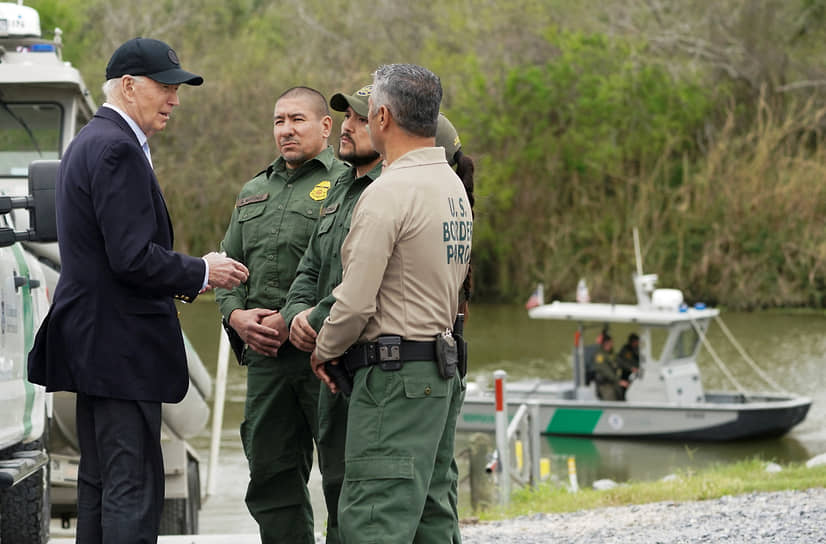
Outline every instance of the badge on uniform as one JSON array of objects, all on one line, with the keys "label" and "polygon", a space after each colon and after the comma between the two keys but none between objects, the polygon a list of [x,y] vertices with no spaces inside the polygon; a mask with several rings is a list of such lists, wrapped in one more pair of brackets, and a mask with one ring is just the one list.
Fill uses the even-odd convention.
[{"label": "badge on uniform", "polygon": [[329,190],[331,186],[331,182],[329,180],[325,180],[320,182],[310,191],[309,195],[313,200],[320,201],[326,199]]}]

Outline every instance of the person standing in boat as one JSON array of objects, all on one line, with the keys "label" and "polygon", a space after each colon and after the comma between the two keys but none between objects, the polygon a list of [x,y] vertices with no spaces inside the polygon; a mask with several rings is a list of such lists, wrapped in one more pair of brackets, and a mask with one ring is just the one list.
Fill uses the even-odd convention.
[{"label": "person standing in boat", "polygon": [[607,328],[603,328],[597,336],[593,344],[584,345],[584,354],[586,374],[585,379],[586,386],[596,379],[595,370],[595,361],[594,361],[596,354],[600,351],[600,347],[604,336],[608,334]]},{"label": "person standing in boat", "polygon": [[[622,379],[630,382],[631,376],[637,374],[639,367],[639,336],[635,333],[630,333],[626,342],[617,354],[617,362],[622,371]],[[624,393],[623,398],[624,401]]]},{"label": "person standing in boat", "polygon": [[602,400],[618,401],[624,399],[625,390],[628,386],[628,381],[622,378],[622,370],[613,351],[613,341],[610,335],[603,334],[599,351],[594,358],[594,362],[598,396]]}]

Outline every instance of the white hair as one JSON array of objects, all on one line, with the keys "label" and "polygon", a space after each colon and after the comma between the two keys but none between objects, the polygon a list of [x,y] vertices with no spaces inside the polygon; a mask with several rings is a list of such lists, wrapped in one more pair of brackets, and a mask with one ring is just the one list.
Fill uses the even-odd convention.
[{"label": "white hair", "polygon": [[[123,76],[119,77],[110,79],[104,82],[102,86],[102,90],[104,94],[106,102],[112,102],[117,99],[117,95],[115,93],[118,87]],[[146,76],[133,76],[129,75],[138,82],[141,82]]]}]

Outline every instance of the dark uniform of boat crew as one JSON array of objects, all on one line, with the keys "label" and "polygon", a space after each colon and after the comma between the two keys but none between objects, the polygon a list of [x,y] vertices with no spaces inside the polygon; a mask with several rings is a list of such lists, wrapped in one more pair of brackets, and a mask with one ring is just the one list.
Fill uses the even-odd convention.
[{"label": "dark uniform of boat crew", "polygon": [[[617,355],[617,365],[622,369],[621,378],[626,381],[630,380],[631,376],[637,374],[639,367],[639,336],[635,333],[630,333],[626,342],[621,348]],[[623,389],[623,401],[625,391]]]},{"label": "dark uniform of boat crew", "polygon": [[594,368],[598,395],[600,399],[614,401],[624,400],[624,393],[629,383],[622,378],[622,369],[617,362],[615,354],[613,352],[613,339],[605,333],[602,338],[599,351],[594,358]]},{"label": "dark uniform of boat crew", "polygon": [[[339,532],[344,544],[432,542],[450,542],[455,538],[458,521],[450,499],[456,473],[452,470],[455,427],[464,386],[455,365],[443,374],[436,360],[437,338],[453,326],[460,288],[467,273],[472,232],[472,217],[463,185],[446,161],[443,149],[433,147],[441,90],[438,78],[426,69],[410,65],[382,66],[375,75],[369,118],[370,134],[375,148],[388,160],[381,176],[365,189],[353,213],[350,231],[342,248],[343,282],[332,292],[336,300],[318,335],[311,363],[320,377],[334,389],[323,363],[340,357],[351,347],[340,362],[355,372],[347,425],[345,476],[339,506]],[[401,96],[414,97],[402,102]]]},{"label": "dark uniform of boat crew", "polygon": [[310,370],[308,354],[289,343],[286,325],[278,310],[283,304],[331,183],[346,171],[346,165],[337,159],[327,141],[332,124],[325,98],[313,89],[298,87],[287,91],[277,100],[274,113],[274,134],[281,156],[242,188],[221,247],[230,256],[246,264],[251,272],[245,288],[216,291],[216,298],[223,316],[247,345],[241,356],[248,369],[245,411],[240,433],[250,470],[250,481],[245,499],[249,510],[258,523],[262,544],[283,543],[310,544],[315,543],[313,515],[307,484],[313,460],[313,442],[317,435],[317,410],[319,382]]}]

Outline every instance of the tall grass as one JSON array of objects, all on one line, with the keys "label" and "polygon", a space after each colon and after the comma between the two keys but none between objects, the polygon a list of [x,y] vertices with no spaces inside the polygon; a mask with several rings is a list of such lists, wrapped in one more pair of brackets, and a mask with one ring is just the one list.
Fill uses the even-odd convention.
[{"label": "tall grass", "polygon": [[587,278],[593,299],[604,301],[633,301],[634,295],[630,279],[635,267],[631,229],[640,228],[644,270],[658,274],[660,286],[683,288],[687,300],[699,300],[736,309],[750,309],[780,306],[823,306],[826,302],[824,275],[826,258],[826,157],[821,139],[826,109],[812,100],[799,104],[773,105],[763,96],[757,102],[752,119],[744,126],[742,108],[734,103],[721,111],[719,127],[694,147],[678,140],[663,140],[657,157],[623,157],[614,171],[610,165],[591,171],[566,168],[552,150],[535,164],[509,170],[486,156],[481,172],[481,185],[490,182],[497,194],[485,194],[479,214],[490,230],[478,229],[483,234],[473,250],[481,259],[480,283],[495,276],[496,285],[481,285],[512,297],[529,292],[534,282],[544,281],[549,298],[572,299],[578,278]]},{"label": "tall grass", "polygon": [[[777,111],[761,96],[751,128],[740,133],[735,127],[735,113],[729,110],[722,128],[706,152],[687,173],[664,213],[654,209],[647,210],[648,224],[654,227],[646,236],[646,263],[649,270],[661,273],[663,280],[685,289],[689,296],[739,309],[748,309],[773,306],[822,306],[824,302],[823,268],[826,263],[826,183],[826,157],[821,141],[821,128],[826,110],[811,101]],[[654,189],[657,175],[641,182]]]}]

